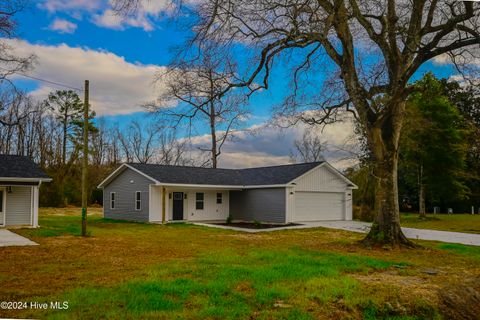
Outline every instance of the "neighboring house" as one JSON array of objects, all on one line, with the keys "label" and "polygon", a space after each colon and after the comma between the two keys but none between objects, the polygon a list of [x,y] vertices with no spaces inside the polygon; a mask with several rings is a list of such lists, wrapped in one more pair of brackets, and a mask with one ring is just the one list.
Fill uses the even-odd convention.
[{"label": "neighboring house", "polygon": [[52,180],[32,161],[28,157],[9,155],[0,155],[0,227],[23,226],[27,226],[38,227],[39,188],[42,182],[48,182]]},{"label": "neighboring house", "polygon": [[103,188],[103,210],[106,218],[153,222],[180,221],[225,221],[229,215],[236,221],[259,221],[283,224],[293,222],[327,220],[352,220],[352,190],[358,187],[326,162],[310,163],[243,169],[219,169],[130,163],[121,165],[97,187]]}]

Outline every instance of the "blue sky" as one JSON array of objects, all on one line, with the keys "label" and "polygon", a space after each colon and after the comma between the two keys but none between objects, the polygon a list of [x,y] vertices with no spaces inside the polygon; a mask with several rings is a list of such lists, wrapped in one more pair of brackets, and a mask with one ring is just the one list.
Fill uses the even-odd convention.
[{"label": "blue sky", "polygon": [[[98,114],[106,117],[111,122],[125,123],[132,118],[145,119],[145,113],[140,104],[154,100],[162,86],[153,83],[154,76],[172,60],[172,47],[180,44],[184,41],[188,31],[181,31],[164,16],[171,13],[164,0],[150,0],[145,8],[132,17],[123,20],[112,15],[107,0],[42,0],[30,2],[28,7],[17,15],[18,25],[17,35],[20,40],[11,40],[11,45],[19,50],[21,54],[37,54],[37,63],[30,75],[66,84],[75,87],[82,87],[84,79],[88,78],[91,82],[91,99],[93,108]],[[286,65],[275,69],[270,83],[271,89],[257,94],[248,102],[253,115],[245,126],[261,126],[271,116],[271,108],[282,101],[288,91],[289,78],[287,76],[291,66]],[[244,138],[254,146],[244,146],[246,151],[251,155],[258,153],[260,162],[282,163],[287,161],[295,137],[301,136],[303,128],[299,128],[287,141],[285,135],[274,135],[273,130],[266,130],[255,137]],[[39,100],[53,90],[61,88],[40,82],[18,77],[17,82]],[[420,77],[423,73],[430,70],[442,77],[447,77],[455,73],[451,66],[430,63],[424,66],[415,77]],[[238,144],[227,146],[231,153],[241,149]],[[325,136],[327,140],[334,140],[338,132],[333,128],[331,137]],[[281,151],[277,145],[268,147],[268,142],[285,145]],[[204,134],[203,126],[199,126],[196,134]],[[259,148],[253,145],[259,141],[263,142]]]}]

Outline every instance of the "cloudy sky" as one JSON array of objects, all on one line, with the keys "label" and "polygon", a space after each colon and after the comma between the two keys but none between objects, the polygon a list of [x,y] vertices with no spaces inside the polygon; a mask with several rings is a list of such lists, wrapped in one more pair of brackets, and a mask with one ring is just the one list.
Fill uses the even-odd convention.
[{"label": "cloudy sky", "polygon": [[[7,40],[21,54],[36,54],[37,60],[35,67],[28,75],[68,85],[75,88],[82,88],[85,78],[91,81],[91,104],[98,115],[114,122],[124,122],[133,117],[142,119],[145,113],[141,106],[144,102],[153,100],[162,89],[161,81],[154,84],[154,76],[163,70],[171,59],[171,47],[183,43],[187,33],[178,29],[166,18],[173,12],[164,0],[151,0],[131,18],[122,19],[112,13],[108,0],[39,0],[30,2],[26,9],[17,16],[18,24],[17,39]],[[273,107],[281,102],[288,87],[288,82],[279,70],[279,76],[272,77],[271,90],[261,92],[251,99],[248,107],[253,112],[246,129],[254,129],[255,134],[238,133],[237,139],[227,144],[220,160],[221,167],[239,167],[288,163],[294,140],[301,137],[306,127],[300,126],[280,132],[265,125]],[[327,144],[326,158],[335,165],[344,168],[352,163],[351,158],[345,150],[355,148],[351,121],[347,120],[316,131]],[[53,90],[61,88],[51,84],[18,76],[16,81],[34,96],[41,99]],[[450,66],[443,64],[432,64],[421,72],[434,69],[438,75],[449,77],[453,72]],[[199,128],[195,142],[200,143],[206,139]]]}]

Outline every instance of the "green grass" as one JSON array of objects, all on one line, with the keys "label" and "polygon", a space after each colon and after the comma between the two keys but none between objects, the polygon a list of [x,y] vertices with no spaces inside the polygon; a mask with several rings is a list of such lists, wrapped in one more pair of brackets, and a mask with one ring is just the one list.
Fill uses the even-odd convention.
[{"label": "green grass", "polygon": [[438,245],[437,244],[437,248],[457,253],[458,254],[465,255],[471,258],[475,259],[480,260],[480,247],[463,245],[459,244],[447,243],[443,243]]},{"label": "green grass", "polygon": [[[469,246],[429,244],[427,249],[403,250],[374,250],[361,247],[358,242],[364,235],[329,229],[292,230],[253,234],[183,224],[159,225],[103,219],[96,209],[88,219],[89,238],[80,237],[80,211],[76,209],[42,209],[40,219],[41,228],[14,230],[41,244],[33,247],[0,248],[0,301],[69,301],[69,310],[48,310],[0,311],[0,317],[10,318],[73,319],[324,319],[432,319],[439,316],[437,290],[458,272],[462,279],[480,272],[478,261],[479,250]],[[439,275],[426,277],[422,271],[428,268],[443,268]]]},{"label": "green grass", "polygon": [[[227,250],[213,254],[205,254],[187,262],[159,265],[151,269],[145,279],[129,281],[112,288],[83,288],[72,291],[54,299],[61,301],[74,301],[67,312],[63,311],[49,314],[52,319],[92,318],[107,311],[106,318],[116,318],[120,309],[123,318],[179,318],[246,319],[253,315],[260,319],[274,318],[285,319],[314,319],[306,310],[310,304],[321,307],[340,300],[347,309],[361,308],[361,286],[358,281],[348,276],[349,273],[365,273],[390,267],[394,263],[360,256],[308,251],[297,248],[282,251],[253,250],[244,255],[239,255]],[[274,303],[283,303],[287,308],[276,308]],[[298,294],[305,295],[306,299],[298,299]]]},{"label": "green grass", "polygon": [[401,213],[401,223],[403,227],[407,227],[423,229],[427,229],[449,231],[469,233],[480,233],[480,215],[462,214],[454,214],[450,215],[444,214],[428,214],[426,219],[419,219],[419,215],[415,213]]}]

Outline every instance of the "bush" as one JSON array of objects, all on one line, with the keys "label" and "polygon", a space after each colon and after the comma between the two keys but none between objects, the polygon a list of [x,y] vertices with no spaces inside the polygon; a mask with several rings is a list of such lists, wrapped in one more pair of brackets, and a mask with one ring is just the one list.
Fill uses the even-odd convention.
[{"label": "bush", "polygon": [[229,215],[226,220],[226,224],[231,224],[233,220],[233,217],[230,215]]}]

